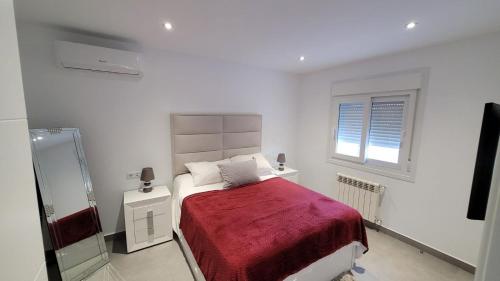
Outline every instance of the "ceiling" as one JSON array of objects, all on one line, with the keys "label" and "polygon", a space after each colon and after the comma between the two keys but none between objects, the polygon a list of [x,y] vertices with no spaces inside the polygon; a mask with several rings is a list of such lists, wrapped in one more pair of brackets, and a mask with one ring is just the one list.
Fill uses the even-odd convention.
[{"label": "ceiling", "polygon": [[[240,63],[289,72],[303,73],[335,65],[452,40],[480,33],[500,30],[500,0],[284,0],[90,0],[14,0],[17,20],[73,28],[137,41],[144,46]],[[405,30],[405,24],[414,19],[420,24],[412,31]],[[163,23],[168,20],[174,24],[174,30],[168,33],[163,27]],[[306,59],[301,63],[298,58],[303,55]]]}]

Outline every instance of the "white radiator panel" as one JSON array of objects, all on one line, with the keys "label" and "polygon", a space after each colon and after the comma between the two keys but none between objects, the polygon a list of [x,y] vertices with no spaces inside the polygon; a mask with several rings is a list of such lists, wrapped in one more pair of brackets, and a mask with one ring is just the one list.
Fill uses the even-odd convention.
[{"label": "white radiator panel", "polygon": [[381,219],[379,215],[379,209],[383,193],[385,188],[379,184],[367,181],[353,177],[341,174],[337,174],[337,187],[335,193],[335,199],[342,202],[359,211],[362,215],[364,219],[377,224],[381,224]]}]

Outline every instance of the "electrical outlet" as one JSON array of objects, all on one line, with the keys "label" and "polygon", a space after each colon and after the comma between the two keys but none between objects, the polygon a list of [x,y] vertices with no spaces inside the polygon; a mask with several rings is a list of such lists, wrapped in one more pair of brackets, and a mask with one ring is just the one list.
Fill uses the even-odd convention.
[{"label": "electrical outlet", "polygon": [[140,178],[141,174],[141,172],[139,171],[135,171],[133,172],[128,172],[126,175],[127,180],[137,179]]}]

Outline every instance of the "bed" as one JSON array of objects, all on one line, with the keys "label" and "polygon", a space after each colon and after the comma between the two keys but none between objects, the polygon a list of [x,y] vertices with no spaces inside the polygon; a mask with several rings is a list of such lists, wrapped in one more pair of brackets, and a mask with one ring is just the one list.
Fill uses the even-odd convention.
[{"label": "bed", "polygon": [[[172,153],[173,174],[175,175],[172,200],[173,226],[194,276],[197,281],[212,280],[270,280],[303,281],[307,280],[328,281],[340,274],[351,269],[355,259],[367,250],[366,234],[361,219],[354,215],[353,231],[344,231],[344,221],[337,217],[338,213],[332,214],[331,223],[336,222],[335,229],[348,233],[354,232],[357,238],[337,243],[336,248],[331,249],[331,253],[325,254],[324,247],[318,248],[301,248],[293,249],[283,241],[276,241],[276,245],[271,241],[268,246],[269,250],[256,252],[262,262],[253,262],[251,269],[233,269],[236,265],[235,259],[228,259],[224,251],[235,250],[230,248],[224,249],[224,243],[217,240],[213,234],[206,232],[212,225],[226,237],[231,237],[231,228],[225,229],[226,225],[213,218],[214,214],[220,216],[226,214],[218,212],[216,207],[210,207],[210,200],[228,200],[228,198],[238,198],[238,193],[251,194],[252,198],[269,191],[272,196],[282,196],[286,191],[299,197],[304,194],[320,201],[332,201],[326,204],[336,204],[348,214],[356,214],[346,206],[280,178],[270,175],[261,176],[260,182],[234,191],[225,190],[223,182],[195,187],[192,176],[185,167],[184,163],[200,161],[216,161],[234,156],[260,152],[262,119],[260,115],[252,114],[171,114]],[[309,241],[324,240],[324,234],[314,232],[316,238]],[[244,251],[241,257],[252,257],[253,253]],[[293,256],[299,261],[295,264],[286,259]],[[205,214],[212,214],[210,223],[206,223]],[[265,271],[268,277],[256,278],[256,274],[261,274]],[[312,253],[319,256],[315,258],[301,253]],[[326,227],[324,223],[316,223],[316,227]],[[261,200],[254,200],[253,204],[260,204]],[[214,259],[208,262],[204,255]],[[229,275],[231,268],[235,271],[234,275]],[[279,266],[274,263],[275,259],[281,262]],[[274,246],[279,250],[272,254]],[[206,244],[210,244],[211,248],[204,248]],[[235,240],[244,244],[244,240]],[[226,269],[229,274],[223,275]],[[315,252],[322,252],[320,256]],[[247,271],[254,271],[253,275]],[[229,217],[231,212],[226,212]]]}]

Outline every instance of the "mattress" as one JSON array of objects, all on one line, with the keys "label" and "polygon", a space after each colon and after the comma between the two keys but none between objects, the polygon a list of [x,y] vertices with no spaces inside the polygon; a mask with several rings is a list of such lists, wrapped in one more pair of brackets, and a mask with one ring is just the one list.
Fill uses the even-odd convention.
[{"label": "mattress", "polygon": [[[298,272],[287,277],[285,280],[295,280],[299,281],[304,280],[330,280],[337,275],[351,268],[355,258],[360,256],[365,248],[358,242],[352,242],[352,243],[317,261],[304,268]],[[189,174],[179,175],[174,181],[173,200],[172,209],[173,207],[173,228],[180,238],[181,244],[195,276],[196,280],[205,280],[194,258],[190,249],[185,240],[182,232],[179,228],[179,224],[181,215],[181,209],[182,203],[186,197],[196,193],[214,190],[218,190],[223,189],[223,183],[213,184],[205,186],[195,187],[193,185],[192,176]],[[260,178],[263,180],[274,177],[273,175]]]}]

